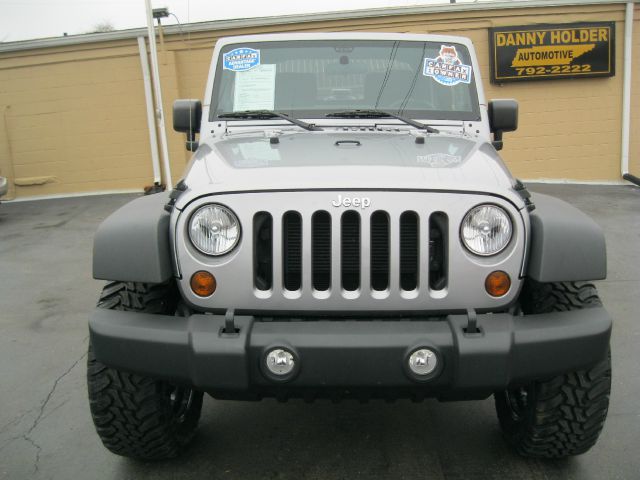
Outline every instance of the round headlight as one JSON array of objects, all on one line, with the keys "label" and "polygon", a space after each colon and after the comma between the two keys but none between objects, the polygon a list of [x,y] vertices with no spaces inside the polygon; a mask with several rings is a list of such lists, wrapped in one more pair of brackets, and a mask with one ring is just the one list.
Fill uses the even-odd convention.
[{"label": "round headlight", "polygon": [[468,212],[464,218],[461,227],[461,235],[462,241],[466,248],[477,255],[488,256],[497,254],[507,246],[512,236],[512,226],[511,221],[507,213],[500,207],[493,205],[479,205]]},{"label": "round headlight", "polygon": [[189,223],[189,236],[191,241],[196,248],[203,253],[215,256],[222,255],[231,251],[238,243],[240,236],[240,224],[235,214],[225,207],[215,204],[210,204],[199,208],[192,216]]}]

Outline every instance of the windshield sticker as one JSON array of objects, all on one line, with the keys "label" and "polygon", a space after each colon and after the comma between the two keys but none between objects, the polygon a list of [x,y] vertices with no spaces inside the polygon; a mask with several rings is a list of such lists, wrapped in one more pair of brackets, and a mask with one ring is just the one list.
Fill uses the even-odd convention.
[{"label": "windshield sticker", "polygon": [[470,84],[472,73],[472,67],[462,63],[458,56],[455,46],[441,45],[439,56],[435,58],[425,58],[424,62],[423,75],[434,78],[439,83],[446,86],[453,86],[462,83]]},{"label": "windshield sticker", "polygon": [[237,48],[228,52],[223,55],[223,70],[230,70],[236,72],[243,72],[254,68],[255,67],[260,65],[260,50],[248,48]]},{"label": "windshield sticker", "polygon": [[276,64],[264,64],[250,70],[237,73],[235,77],[235,81],[233,111],[258,110],[273,110],[275,101],[275,88]]}]

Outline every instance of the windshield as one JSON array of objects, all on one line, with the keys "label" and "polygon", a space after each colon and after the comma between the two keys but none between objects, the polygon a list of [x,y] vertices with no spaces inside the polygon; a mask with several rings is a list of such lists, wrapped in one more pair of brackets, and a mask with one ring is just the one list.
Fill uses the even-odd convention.
[{"label": "windshield", "polygon": [[299,118],[324,118],[329,114],[345,110],[368,109],[383,110],[407,117],[439,120],[479,120],[479,113],[474,74],[468,49],[461,44],[408,41],[355,41],[337,40],[311,41],[258,42],[225,46],[219,56],[212,96],[211,121],[224,113],[251,110],[274,110]]}]

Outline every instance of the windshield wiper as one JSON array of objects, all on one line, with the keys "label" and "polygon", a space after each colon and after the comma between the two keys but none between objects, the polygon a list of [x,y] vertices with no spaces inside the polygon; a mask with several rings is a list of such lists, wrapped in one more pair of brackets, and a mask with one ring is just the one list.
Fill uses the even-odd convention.
[{"label": "windshield wiper", "polygon": [[382,110],[372,109],[364,109],[362,110],[352,110],[330,113],[325,116],[329,118],[394,118],[419,129],[425,130],[429,133],[439,133],[439,130],[414,120],[388,112]]},{"label": "windshield wiper", "polygon": [[227,119],[232,119],[236,118],[240,119],[244,118],[249,119],[258,119],[281,118],[290,122],[307,130],[312,131],[322,130],[323,129],[314,125],[289,116],[283,113],[271,110],[246,110],[244,111],[219,113],[216,118]]}]

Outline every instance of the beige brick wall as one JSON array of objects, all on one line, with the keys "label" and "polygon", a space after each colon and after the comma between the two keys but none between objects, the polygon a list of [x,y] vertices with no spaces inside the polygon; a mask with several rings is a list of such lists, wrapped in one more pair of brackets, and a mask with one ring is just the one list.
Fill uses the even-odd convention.
[{"label": "beige brick wall", "polygon": [[137,48],[121,43],[80,50],[59,49],[2,59],[0,65],[0,107],[2,111],[3,133],[11,148],[0,152],[0,167],[18,183],[44,183],[40,185],[15,186],[14,196],[42,195],[120,189],[140,189],[152,176],[148,153],[149,147],[141,69]]},{"label": "beige brick wall", "polygon": [[[180,178],[189,155],[184,149],[184,137],[171,131],[171,105],[176,98],[202,98],[211,55],[216,39],[221,36],[256,33],[303,31],[371,31],[457,34],[470,37],[475,43],[488,98],[517,98],[520,103],[520,129],[506,136],[503,154],[514,174],[525,179],[567,179],[583,181],[620,181],[620,132],[621,128],[624,4],[571,7],[534,8],[395,16],[305,23],[166,36],[159,48],[160,69],[172,170],[174,181]],[[142,77],[136,39],[132,39],[0,54],[0,171],[12,181],[10,196],[14,197],[125,189],[141,189],[153,182]],[[616,22],[616,76],[612,78],[549,81],[499,85],[489,84],[489,52],[487,28],[494,26],[605,20]],[[640,176],[640,115],[640,66],[634,61],[632,117],[631,171]],[[640,12],[637,6],[634,33],[635,59],[640,53]]]}]

